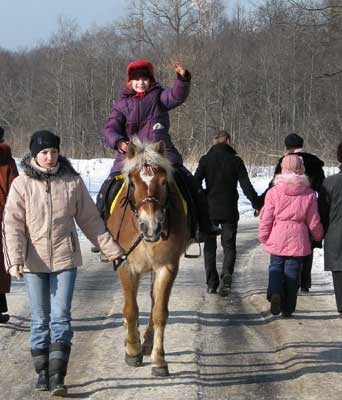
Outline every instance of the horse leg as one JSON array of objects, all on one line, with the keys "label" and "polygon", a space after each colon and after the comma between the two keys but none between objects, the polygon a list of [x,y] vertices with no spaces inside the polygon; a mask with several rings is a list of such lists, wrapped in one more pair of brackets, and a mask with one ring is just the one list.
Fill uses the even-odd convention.
[{"label": "horse leg", "polygon": [[164,333],[169,313],[168,308],[168,303],[172,287],[172,285],[177,273],[177,267],[170,265],[162,268],[157,271],[153,292],[155,302],[152,313],[154,328],[154,336],[153,347],[151,356],[152,364],[152,375],[157,376],[169,376],[168,366],[165,360],[164,341]]},{"label": "horse leg", "polygon": [[144,333],[144,341],[142,347],[143,356],[144,355],[151,355],[153,347],[154,330],[153,323],[153,317],[152,313],[154,305],[154,301],[153,290],[155,278],[155,274],[156,273],[152,272],[152,281],[150,290],[151,304],[151,311],[150,313],[148,325]]},{"label": "horse leg", "polygon": [[124,298],[125,298],[123,311],[124,315],[125,339],[125,362],[130,366],[136,367],[141,365],[143,357],[141,347],[138,316],[139,318],[139,311],[136,298],[139,284],[139,275],[132,273],[127,266],[125,268],[121,268],[118,272],[124,292]]}]

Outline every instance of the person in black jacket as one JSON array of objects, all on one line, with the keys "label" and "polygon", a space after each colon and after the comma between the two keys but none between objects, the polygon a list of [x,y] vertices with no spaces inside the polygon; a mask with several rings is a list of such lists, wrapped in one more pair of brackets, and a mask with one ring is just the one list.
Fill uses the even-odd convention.
[{"label": "person in black jacket", "polygon": [[[305,173],[309,179],[311,188],[318,193],[325,177],[324,170],[323,171],[324,162],[314,155],[303,150],[304,141],[302,137],[295,133],[291,133],[285,137],[285,142],[286,152],[284,156],[280,158],[274,172],[274,176],[278,175],[281,171],[281,163],[285,155],[290,154],[294,154],[300,156],[303,160],[305,169]],[[313,252],[310,256],[303,257],[303,261],[300,280],[301,292],[308,293],[311,286],[311,274],[313,259]],[[312,250],[316,247],[321,247],[321,243],[316,242],[312,242]],[[273,186],[273,180],[269,183],[269,188]],[[263,200],[268,189],[261,196]]]},{"label": "person in black jacket", "polygon": [[319,209],[322,223],[325,231],[324,244],[324,267],[326,271],[331,271],[332,275],[337,309],[340,317],[342,317],[342,246],[341,242],[342,232],[342,153],[342,141],[337,148],[337,159],[340,163],[340,171],[336,174],[330,176],[325,179],[320,189],[319,204]]},{"label": "person in black jacket", "polygon": [[210,293],[215,293],[218,287],[218,294],[224,297],[228,295],[231,286],[236,256],[236,241],[237,227],[239,218],[238,205],[238,199],[239,197],[237,187],[238,181],[247,198],[251,201],[253,208],[260,209],[260,200],[249,179],[247,171],[242,159],[237,154],[235,150],[231,147],[231,138],[230,134],[224,131],[220,131],[213,137],[213,145],[210,149],[207,154],[200,159],[199,164],[195,173],[195,177],[200,185],[205,181],[205,192],[207,197],[209,209],[209,215],[212,222],[222,226],[221,243],[223,248],[224,256],[220,281],[216,266],[216,252],[217,248],[216,237],[211,236],[206,239],[204,245],[204,258],[208,291]]}]

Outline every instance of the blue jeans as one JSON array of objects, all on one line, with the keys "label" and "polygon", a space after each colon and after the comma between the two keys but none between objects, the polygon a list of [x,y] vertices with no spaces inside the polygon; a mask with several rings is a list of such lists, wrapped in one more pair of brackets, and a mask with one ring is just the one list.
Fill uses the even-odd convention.
[{"label": "blue jeans", "polygon": [[273,294],[280,294],[281,298],[281,312],[293,313],[296,307],[299,278],[302,261],[302,257],[278,256],[272,254],[270,258],[269,275],[269,282],[267,292],[267,298],[269,301]]},{"label": "blue jeans", "polygon": [[50,343],[61,342],[71,345],[71,340],[73,336],[73,332],[71,328],[71,305],[77,272],[77,267],[59,272],[47,273],[24,273],[24,278],[28,293],[31,318],[31,326],[30,335],[31,349],[35,350],[48,348]]}]

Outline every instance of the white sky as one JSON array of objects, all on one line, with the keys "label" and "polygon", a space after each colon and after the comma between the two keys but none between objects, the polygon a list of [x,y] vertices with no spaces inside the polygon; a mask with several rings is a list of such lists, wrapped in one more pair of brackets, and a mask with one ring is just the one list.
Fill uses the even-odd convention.
[{"label": "white sky", "polygon": [[[58,21],[58,17],[65,17],[70,18],[79,25],[82,31],[86,30],[95,25],[100,26],[105,25],[126,15],[129,0],[0,0],[0,47],[11,50],[29,49],[43,42],[48,41],[52,34],[57,31]],[[224,2],[229,9],[233,8],[235,3],[239,3],[247,8],[259,3],[263,0],[224,0]]]}]

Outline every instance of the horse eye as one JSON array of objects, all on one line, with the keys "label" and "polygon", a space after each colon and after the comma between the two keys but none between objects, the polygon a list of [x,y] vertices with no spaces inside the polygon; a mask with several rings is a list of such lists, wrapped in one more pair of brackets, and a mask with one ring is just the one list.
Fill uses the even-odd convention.
[{"label": "horse eye", "polygon": [[162,186],[166,186],[167,184],[167,180],[165,179],[161,182]]}]

